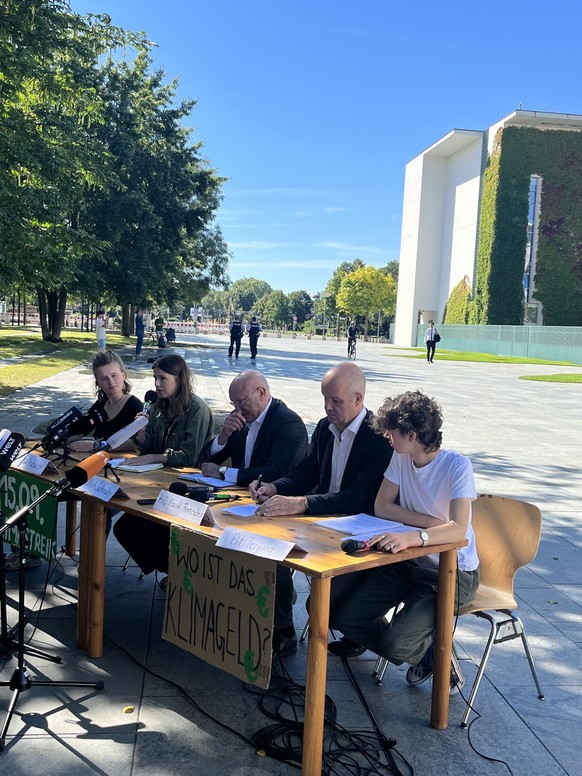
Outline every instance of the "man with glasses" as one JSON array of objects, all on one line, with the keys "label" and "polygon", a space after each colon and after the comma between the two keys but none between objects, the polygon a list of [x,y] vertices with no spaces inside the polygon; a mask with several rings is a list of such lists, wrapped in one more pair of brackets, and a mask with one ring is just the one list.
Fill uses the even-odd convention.
[{"label": "man with glasses", "polygon": [[[307,431],[301,418],[281,401],[272,397],[267,381],[261,373],[253,370],[245,370],[234,379],[229,388],[230,402],[234,409],[226,419],[222,431],[203,449],[203,456],[210,461],[201,465],[202,473],[206,476],[220,477],[243,486],[261,477],[267,481],[275,480],[283,476],[305,457],[307,450]],[[273,651],[280,656],[289,655],[296,651],[297,643],[293,621],[293,583],[290,570],[278,564],[277,574],[274,622]],[[230,458],[230,466],[220,464]]]},{"label": "man with glasses", "polygon": [[[226,418],[222,430],[203,450],[203,457],[207,462],[202,465],[202,473],[206,476],[220,477],[244,487],[261,475],[265,481],[272,481],[281,477],[303,458],[307,451],[307,431],[301,418],[280,400],[272,397],[267,381],[261,373],[254,370],[245,370],[230,383],[229,392],[230,402],[234,409]],[[225,463],[229,458],[231,462],[229,467]]]}]

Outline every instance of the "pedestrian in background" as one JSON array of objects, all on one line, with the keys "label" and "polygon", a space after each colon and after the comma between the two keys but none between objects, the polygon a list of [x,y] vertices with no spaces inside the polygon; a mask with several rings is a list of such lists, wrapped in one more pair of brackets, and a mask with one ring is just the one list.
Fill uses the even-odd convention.
[{"label": "pedestrian in background", "polygon": [[440,340],[440,336],[434,325],[434,321],[430,320],[429,325],[425,333],[424,338],[427,350],[427,362],[432,363],[435,355],[436,343]]},{"label": "pedestrian in background", "polygon": [[107,318],[104,310],[98,310],[95,321],[95,327],[98,350],[103,351],[106,349],[106,338]]},{"label": "pedestrian in background", "polygon": [[247,331],[249,338],[249,345],[251,354],[250,359],[255,361],[257,354],[257,347],[258,339],[262,330],[261,324],[257,321],[256,316],[253,316],[250,323],[247,326]]},{"label": "pedestrian in background", "polygon": [[136,312],[135,321],[136,346],[135,355],[136,361],[139,357],[142,349],[145,330],[145,326],[143,316],[143,311],[138,308]]}]

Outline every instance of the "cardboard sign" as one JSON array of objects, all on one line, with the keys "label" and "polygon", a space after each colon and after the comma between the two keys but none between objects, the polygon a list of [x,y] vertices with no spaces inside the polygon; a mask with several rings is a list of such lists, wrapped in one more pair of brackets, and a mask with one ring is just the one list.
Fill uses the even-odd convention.
[{"label": "cardboard sign", "polygon": [[17,458],[12,464],[12,468],[31,474],[42,475],[46,470],[52,473],[58,473],[57,467],[48,459],[31,452]]},{"label": "cardboard sign", "polygon": [[[50,496],[41,501],[27,518],[29,524],[26,533],[29,551],[50,562],[55,559],[56,551],[55,528],[57,512],[57,498]],[[42,494],[51,489],[51,483],[47,483],[13,470],[0,473],[0,505],[4,513],[8,518],[20,509],[32,503]],[[19,532],[17,526],[13,526],[2,535],[2,540],[14,546],[19,545]]]},{"label": "cardboard sign", "polygon": [[127,495],[116,481],[97,476],[94,476],[84,484],[78,487],[78,490],[93,496],[105,502],[110,501],[113,496],[117,494],[118,496],[127,498]]},{"label": "cardboard sign", "polygon": [[168,581],[163,630],[163,638],[237,677],[246,682],[264,688],[268,688],[271,674],[276,566],[275,562],[232,550],[216,548],[214,539],[197,533],[183,526],[171,525]]}]

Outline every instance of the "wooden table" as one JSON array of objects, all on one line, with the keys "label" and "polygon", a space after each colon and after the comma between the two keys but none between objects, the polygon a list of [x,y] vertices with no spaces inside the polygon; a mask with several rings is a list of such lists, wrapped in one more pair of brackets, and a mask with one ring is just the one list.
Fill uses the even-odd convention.
[{"label": "wooden table", "polygon": [[[438,552],[440,556],[436,625],[435,660],[432,691],[431,726],[437,729],[445,729],[448,725],[450,669],[457,546],[453,544],[412,548],[394,555],[388,553],[372,552],[356,557],[346,555],[340,548],[340,540],[346,536],[313,524],[322,517],[314,517],[240,518],[225,514],[219,506],[212,510],[218,526],[235,528],[295,542],[307,551],[307,555],[289,555],[284,564],[311,576],[311,585],[304,735],[302,771],[304,775],[315,776],[321,773],[325,701],[330,592],[332,578],[350,572],[368,569]],[[82,500],[79,575],[79,593],[77,635],[78,646],[85,649],[92,658],[100,658],[103,650],[106,504],[84,495]],[[198,532],[218,538],[221,528],[200,526],[155,512],[152,507],[137,505],[135,498],[155,498],[160,488],[166,488],[176,479],[177,471],[158,470],[145,474],[123,474],[122,487],[131,496],[130,500],[112,499],[110,506],[159,522],[182,524]]]}]

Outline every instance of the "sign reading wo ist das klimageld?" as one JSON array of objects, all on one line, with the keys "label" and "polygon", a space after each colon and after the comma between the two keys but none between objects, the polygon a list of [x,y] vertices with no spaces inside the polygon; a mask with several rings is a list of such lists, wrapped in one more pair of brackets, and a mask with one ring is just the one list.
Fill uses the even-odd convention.
[{"label": "sign reading wo ist das klimageld?", "polygon": [[245,553],[217,547],[214,540],[184,527],[173,524],[171,530],[168,582],[163,638],[249,683],[265,688],[269,686],[271,672],[276,562]]},{"label": "sign reading wo ist das klimageld?", "polygon": [[[35,507],[32,513],[27,516],[29,525],[27,531],[28,551],[43,558],[49,562],[55,559],[56,551],[55,526],[57,510],[57,499],[53,497],[47,497]],[[9,518],[20,509],[31,504],[41,495],[51,488],[51,483],[47,483],[13,470],[9,470],[0,474],[0,504],[5,517]],[[13,546],[19,545],[19,532],[17,526],[12,526],[1,538]]]}]

